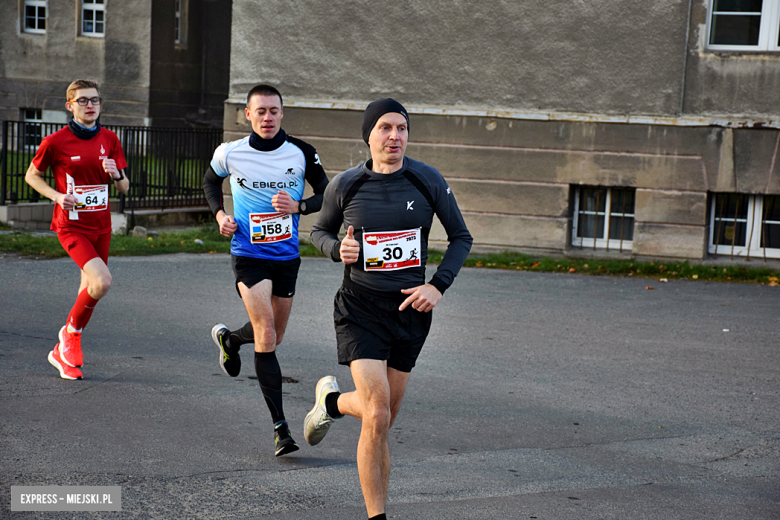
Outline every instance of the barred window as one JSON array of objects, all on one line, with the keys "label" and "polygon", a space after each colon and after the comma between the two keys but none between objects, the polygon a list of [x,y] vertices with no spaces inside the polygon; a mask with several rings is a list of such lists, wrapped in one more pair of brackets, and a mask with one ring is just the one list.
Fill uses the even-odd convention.
[{"label": "barred window", "polygon": [[632,249],[634,221],[635,189],[576,186],[572,242],[573,246],[612,249],[623,251]]},{"label": "barred window", "polygon": [[780,258],[780,195],[715,194],[712,198],[710,213],[710,229],[709,252],[718,255]]}]

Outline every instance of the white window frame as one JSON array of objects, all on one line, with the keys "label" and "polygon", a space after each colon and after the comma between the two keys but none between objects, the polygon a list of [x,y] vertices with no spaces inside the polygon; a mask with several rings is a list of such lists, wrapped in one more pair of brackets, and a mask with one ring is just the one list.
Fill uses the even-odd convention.
[{"label": "white window frame", "polygon": [[187,43],[188,9],[189,0],[174,0],[174,42],[177,47],[186,47]]},{"label": "white window frame", "polygon": [[33,144],[27,144],[28,135],[33,135],[27,131],[29,126],[26,124],[24,126],[23,145],[26,150],[37,150],[38,147],[43,136],[43,109],[25,108],[21,108],[20,111],[21,120],[25,123],[34,123],[36,125],[33,127],[38,129],[37,135],[37,142]]},{"label": "white window frame", "polygon": [[[30,34],[46,34],[46,29],[48,14],[47,0],[24,0],[22,15],[22,24],[23,32]],[[36,23],[36,28],[27,28],[27,7],[34,7],[36,11],[35,20],[41,20],[39,8],[44,8],[44,17],[43,15],[44,28],[42,29],[37,28],[38,23]]]},{"label": "white window frame", "polygon": [[[99,38],[105,38],[106,26],[105,5],[107,0],[80,0],[81,7],[80,12],[80,32],[81,36]],[[91,11],[92,15],[93,31],[85,31],[85,12]],[[97,13],[102,13],[102,32],[98,32],[95,30],[97,22],[95,20]]]},{"label": "white window frame", "polygon": [[[716,255],[747,257],[780,258],[780,248],[761,248],[762,224],[764,213],[764,195],[732,194],[713,194],[711,201],[710,216],[710,229],[708,245],[709,253]],[[717,219],[717,205],[718,195],[748,195],[748,206],[746,218],[739,218],[729,217]],[[728,225],[728,222],[737,222],[746,224],[745,245],[738,245],[714,244],[719,233],[718,225]],[[780,221],[765,221],[771,225],[780,225]],[[780,203],[780,196],[776,196],[775,204]]]},{"label": "white window frame", "polygon": [[[752,13],[742,12],[734,15],[761,15],[758,43],[755,45],[734,45],[714,44],[710,43],[712,37],[713,23],[713,19],[716,14],[714,10],[715,6],[716,0],[709,0],[709,4],[706,35],[707,35],[707,49],[712,50],[739,51],[780,51],[780,45],[778,41],[780,37],[780,0],[763,0],[761,12]],[[728,14],[721,14],[718,16],[731,16]]]},{"label": "white window frame", "polygon": [[[633,240],[621,239],[609,239],[610,231],[609,227],[612,214],[611,208],[612,196],[613,190],[626,190],[631,188],[595,186],[571,186],[575,190],[574,199],[574,208],[572,228],[572,246],[583,248],[592,247],[590,248],[623,251],[632,251]],[[598,211],[598,207],[593,211],[580,211],[580,189],[597,189],[606,190],[606,199],[604,211]],[[595,215],[598,220],[604,218],[604,234],[600,237],[579,237],[579,217],[581,213],[588,215]],[[635,219],[636,192],[634,190],[634,208],[632,213],[614,213],[617,215],[627,218]],[[595,232],[598,232],[598,225],[595,225]]]}]

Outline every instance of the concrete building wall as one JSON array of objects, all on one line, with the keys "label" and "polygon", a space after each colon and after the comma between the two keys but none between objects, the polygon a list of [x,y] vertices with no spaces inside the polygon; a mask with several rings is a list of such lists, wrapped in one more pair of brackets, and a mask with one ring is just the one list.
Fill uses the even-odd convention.
[{"label": "concrete building wall", "polygon": [[[478,247],[508,248],[578,256],[591,251],[572,246],[572,195],[579,185],[636,188],[633,255],[639,257],[701,259],[706,252],[708,196],[719,187],[753,183],[761,187],[760,193],[780,194],[780,172],[769,170],[780,131],[766,129],[762,147],[752,142],[747,152],[733,145],[735,136],[757,131],[710,127],[680,127],[656,125],[589,123],[570,121],[533,121],[479,117],[419,115],[412,111],[407,155],[436,167],[451,185]],[[288,132],[314,144],[330,176],[366,160],[368,149],[360,136],[361,111],[307,109],[286,107],[283,125]],[[243,137],[250,129],[243,118],[243,103],[237,100],[227,106],[224,124],[226,141]],[[308,232],[316,216],[303,217],[300,229]],[[432,232],[432,239],[441,243],[446,237],[438,225]]]},{"label": "concrete building wall", "polygon": [[284,86],[286,96],[306,99],[367,101],[386,95],[416,105],[481,107],[493,110],[512,109],[610,113],[675,114],[679,106],[685,47],[687,3],[681,0],[659,0],[654,2],[612,1],[607,9],[602,2],[523,2],[448,0],[401,0],[388,9],[370,2],[346,1],[328,2],[271,0],[260,4],[250,0],[235,0],[233,7],[233,38],[231,48],[231,96],[240,96],[260,80]]},{"label": "concrete building wall", "polygon": [[22,32],[21,15],[22,2],[2,2],[0,24],[0,118],[16,120],[19,107],[65,111],[65,88],[75,78],[92,78],[101,84],[101,94],[107,100],[100,120],[106,124],[143,124],[147,116],[149,75],[151,0],[126,0],[107,3],[105,15],[105,38],[80,37],[78,2],[49,2],[46,34],[30,34]]},{"label": "concrete building wall", "polygon": [[[778,150],[780,142],[780,53],[711,52],[705,48],[708,0],[673,0],[601,3],[403,0],[388,10],[367,2],[345,1],[328,3],[234,0],[230,87],[223,125],[227,141],[247,134],[242,98],[253,85],[263,81],[277,85],[285,96],[285,130],[314,144],[331,176],[366,159],[368,150],[360,137],[361,110],[372,100],[388,96],[403,102],[412,115],[408,155],[437,167],[453,189],[478,246],[571,254],[622,254],[572,246],[574,199],[579,185],[635,189],[633,242],[627,256],[696,259],[707,258],[709,206],[716,193],[780,194]],[[443,240],[443,230],[434,228],[432,238]],[[307,229],[314,217],[305,217],[301,227]]]}]

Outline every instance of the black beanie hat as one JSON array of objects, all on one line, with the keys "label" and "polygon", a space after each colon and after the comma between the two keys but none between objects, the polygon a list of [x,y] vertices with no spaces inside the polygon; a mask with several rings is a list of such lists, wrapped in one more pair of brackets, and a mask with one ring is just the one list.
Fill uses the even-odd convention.
[{"label": "black beanie hat", "polygon": [[364,141],[368,144],[370,134],[380,117],[387,113],[399,113],[405,117],[408,128],[409,124],[409,117],[405,108],[398,102],[390,98],[384,98],[370,103],[364,111],[362,126],[362,134]]}]

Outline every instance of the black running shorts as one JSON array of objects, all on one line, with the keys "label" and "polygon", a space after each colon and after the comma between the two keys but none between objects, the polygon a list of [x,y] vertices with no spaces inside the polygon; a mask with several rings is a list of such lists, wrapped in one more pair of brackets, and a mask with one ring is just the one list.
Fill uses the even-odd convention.
[{"label": "black running shorts", "polygon": [[410,372],[414,366],[429,332],[432,319],[432,312],[426,313],[417,311],[408,306],[402,312],[397,309],[406,297],[391,300],[341,287],[335,296],[334,307],[334,317],[338,349],[338,362],[343,365],[348,365],[352,361],[359,359],[387,360],[388,366],[403,372]]},{"label": "black running shorts", "polygon": [[272,281],[272,294],[277,297],[290,298],[294,296],[297,277],[301,261],[300,258],[281,261],[231,255],[233,269],[236,279],[236,289],[241,297],[237,283],[242,282],[249,288],[263,280],[268,279]]}]

